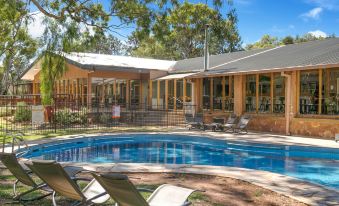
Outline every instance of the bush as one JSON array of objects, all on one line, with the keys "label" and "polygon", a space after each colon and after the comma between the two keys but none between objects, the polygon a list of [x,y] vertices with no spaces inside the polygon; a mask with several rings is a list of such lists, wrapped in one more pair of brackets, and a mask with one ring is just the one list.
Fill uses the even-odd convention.
[{"label": "bush", "polygon": [[111,122],[112,118],[110,114],[106,113],[102,113],[99,118],[100,123],[105,124],[109,124]]},{"label": "bush", "polygon": [[65,125],[76,124],[85,124],[87,121],[87,109],[85,108],[83,108],[77,111],[72,111],[71,109],[65,108],[61,110],[60,110],[55,113],[55,122],[61,124]]},{"label": "bush", "polygon": [[11,116],[13,114],[13,110],[11,106],[5,107],[7,106],[3,106],[1,107],[0,108],[0,117]]},{"label": "bush", "polygon": [[18,102],[16,106],[17,106],[14,115],[14,119],[16,122],[20,122],[29,121],[31,120],[31,116],[32,114],[31,110],[28,105],[24,102]]}]

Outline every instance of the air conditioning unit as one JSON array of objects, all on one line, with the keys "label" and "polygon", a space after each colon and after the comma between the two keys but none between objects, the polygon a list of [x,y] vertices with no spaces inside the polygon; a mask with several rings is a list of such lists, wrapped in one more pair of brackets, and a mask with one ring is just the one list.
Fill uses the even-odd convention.
[{"label": "air conditioning unit", "polygon": [[338,142],[339,140],[339,133],[335,134],[335,141]]}]

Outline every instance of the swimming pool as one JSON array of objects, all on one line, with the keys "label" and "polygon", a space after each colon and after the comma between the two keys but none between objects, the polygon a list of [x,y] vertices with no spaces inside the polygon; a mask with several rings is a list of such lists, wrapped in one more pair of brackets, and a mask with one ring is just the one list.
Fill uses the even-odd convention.
[{"label": "swimming pool", "polygon": [[62,162],[114,163],[148,163],[171,164],[190,164],[203,165],[226,166],[245,168],[268,171],[290,176],[337,189],[339,189],[339,149],[294,146],[290,146],[262,144],[256,144],[221,140],[197,136],[158,134],[130,134],[128,135],[111,135],[77,139],[69,141],[33,146],[23,157],[28,158],[50,160],[56,160]]}]

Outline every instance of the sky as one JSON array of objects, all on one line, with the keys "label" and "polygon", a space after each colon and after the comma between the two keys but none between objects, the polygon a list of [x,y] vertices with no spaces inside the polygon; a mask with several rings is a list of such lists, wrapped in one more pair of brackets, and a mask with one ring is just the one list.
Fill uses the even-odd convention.
[{"label": "sky", "polygon": [[[239,19],[238,28],[244,45],[258,41],[264,34],[268,34],[282,38],[288,35],[294,36],[300,34],[311,33],[317,36],[327,36],[333,34],[339,35],[339,0],[233,0]],[[30,24],[30,32],[32,36],[37,37],[41,35],[43,31],[43,27],[41,25],[41,17],[44,16],[40,13],[36,13],[36,20]],[[133,30],[133,24],[129,28],[125,28],[117,32],[121,34],[121,35],[116,36],[124,41]],[[107,7],[109,4],[110,0],[94,0],[100,2],[101,2]],[[192,0],[188,2],[197,3],[201,2],[205,4],[205,0]],[[113,19],[110,23],[118,23],[118,19]],[[33,6],[31,11],[37,11]]]}]

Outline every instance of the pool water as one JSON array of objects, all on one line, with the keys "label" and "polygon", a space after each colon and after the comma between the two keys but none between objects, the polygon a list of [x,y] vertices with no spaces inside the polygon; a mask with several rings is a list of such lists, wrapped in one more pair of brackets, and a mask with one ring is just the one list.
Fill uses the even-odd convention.
[{"label": "pool water", "polygon": [[114,163],[148,163],[171,164],[185,164],[208,165],[237,167],[268,171],[290,176],[337,189],[339,189],[339,149],[321,148],[312,147],[290,146],[246,143],[212,139],[204,137],[178,135],[156,134],[134,134],[132,135],[115,135],[78,139],[74,141],[55,144],[33,146],[29,152],[25,153],[24,157],[36,159],[53,160],[64,162]]}]

